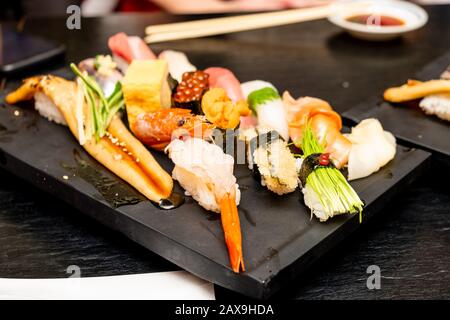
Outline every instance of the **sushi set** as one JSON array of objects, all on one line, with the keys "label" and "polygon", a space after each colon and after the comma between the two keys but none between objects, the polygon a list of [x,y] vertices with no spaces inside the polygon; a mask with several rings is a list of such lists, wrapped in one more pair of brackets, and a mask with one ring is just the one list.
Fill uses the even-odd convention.
[{"label": "sushi set", "polygon": [[450,52],[431,62],[415,75],[411,73],[411,79],[405,84],[398,87],[388,88],[384,93],[374,97],[343,113],[343,117],[356,123],[368,117],[374,117],[380,120],[384,127],[395,135],[402,143],[427,150],[433,153],[437,159],[446,164],[450,163],[450,139],[446,138],[450,133]]},{"label": "sushi set", "polygon": [[83,212],[199,277],[255,298],[266,298],[290,282],[379,211],[385,203],[421,173],[428,163],[429,153],[397,144],[395,137],[375,116],[367,117],[351,128],[343,127],[341,118],[328,102],[314,97],[292,97],[288,91],[283,92],[267,81],[254,80],[241,83],[230,70],[217,66],[194,66],[183,52],[166,50],[157,55],[139,38],[119,33],[108,39],[110,53],[89,58],[48,74],[29,77],[22,81],[9,83],[0,108],[0,165],[42,189],[66,201]]}]

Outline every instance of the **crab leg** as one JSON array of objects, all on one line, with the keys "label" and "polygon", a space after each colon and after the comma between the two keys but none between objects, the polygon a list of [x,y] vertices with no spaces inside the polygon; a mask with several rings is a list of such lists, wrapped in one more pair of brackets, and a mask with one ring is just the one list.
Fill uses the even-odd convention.
[{"label": "crab leg", "polygon": [[225,239],[228,250],[231,266],[234,272],[239,273],[240,270],[245,271],[242,250],[242,240],[239,217],[237,208],[236,204],[235,193],[234,188],[233,191],[225,195],[220,201],[222,226],[224,231]]}]

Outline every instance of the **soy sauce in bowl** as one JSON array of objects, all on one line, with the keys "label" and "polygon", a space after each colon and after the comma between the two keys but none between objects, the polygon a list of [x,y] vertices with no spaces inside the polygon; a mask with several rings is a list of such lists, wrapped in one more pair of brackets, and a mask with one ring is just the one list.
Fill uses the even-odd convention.
[{"label": "soy sauce in bowl", "polygon": [[330,22],[347,31],[353,36],[357,38],[372,41],[384,41],[391,40],[409,32],[420,28],[426,24],[428,20],[427,12],[419,6],[411,2],[392,0],[367,0],[361,1],[362,7],[349,8],[348,6],[338,6],[334,13],[328,18]]},{"label": "soy sauce in bowl", "polygon": [[360,14],[362,15],[357,15],[351,16],[345,19],[349,22],[366,25],[371,26],[379,26],[383,27],[396,26],[401,26],[405,24],[406,23],[402,20],[398,18],[392,16],[384,15],[380,15]]}]

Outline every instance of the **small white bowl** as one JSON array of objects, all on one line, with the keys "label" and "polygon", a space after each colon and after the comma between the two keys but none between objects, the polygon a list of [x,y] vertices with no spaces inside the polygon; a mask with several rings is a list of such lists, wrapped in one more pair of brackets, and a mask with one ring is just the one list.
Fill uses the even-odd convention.
[{"label": "small white bowl", "polygon": [[[366,40],[375,41],[384,41],[393,39],[403,34],[420,28],[426,24],[428,20],[428,15],[425,10],[417,5],[410,2],[395,0],[374,0],[370,1],[358,1],[364,3],[368,4],[362,8],[353,8],[351,9],[337,6],[335,14],[329,17],[329,21],[345,30],[355,37]],[[377,26],[361,24],[347,21],[348,18],[359,15],[367,15],[365,14],[376,15],[383,15],[396,18],[402,20],[405,24],[398,26]]]}]

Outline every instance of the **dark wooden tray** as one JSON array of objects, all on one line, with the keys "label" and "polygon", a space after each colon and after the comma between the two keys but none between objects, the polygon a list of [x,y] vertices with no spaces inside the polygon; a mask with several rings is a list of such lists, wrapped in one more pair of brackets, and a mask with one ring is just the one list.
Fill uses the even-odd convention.
[{"label": "dark wooden tray", "polygon": [[[373,117],[379,119],[386,130],[391,131],[402,143],[412,146],[421,148],[431,152],[436,155],[439,159],[450,163],[450,138],[450,123],[442,120],[434,116],[430,116],[421,111],[415,103],[410,103],[406,105],[396,105],[383,101],[382,92],[377,96],[375,96],[353,108],[350,109],[343,113],[343,117],[349,120],[357,123],[364,119]],[[426,66],[416,74],[411,74],[411,78],[422,80],[437,79],[450,64],[450,51]],[[397,84],[393,83],[392,86],[399,85],[402,83]],[[408,79],[403,79],[403,83]]]},{"label": "dark wooden tray", "polygon": [[[30,107],[5,106],[3,94],[0,109],[0,166],[70,204],[101,223],[124,234],[131,239],[199,277],[246,295],[257,298],[266,298],[297,277],[319,258],[329,251],[360,226],[357,216],[339,216],[326,223],[321,223],[311,216],[309,211],[303,204],[300,191],[280,197],[259,186],[253,179],[249,170],[243,165],[237,165],[235,172],[243,194],[239,211],[243,236],[243,247],[247,273],[236,274],[231,271],[219,217],[202,209],[192,200],[172,211],[164,211],[157,208],[150,202],[142,199],[133,189],[94,160],[80,147],[67,128],[52,123],[41,117]],[[395,160],[379,172],[367,178],[351,183],[366,204],[364,223],[381,210],[395,194],[412,181],[424,168],[429,157],[427,152],[399,146]],[[116,207],[108,200],[111,190],[139,201],[135,204]],[[164,154],[152,152],[163,167],[171,172],[172,166],[171,162]],[[93,182],[91,176],[109,185],[107,189]],[[9,83],[7,91],[16,87],[19,83]]]}]

